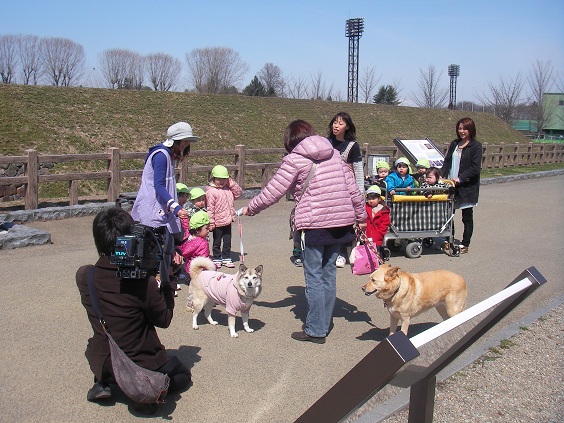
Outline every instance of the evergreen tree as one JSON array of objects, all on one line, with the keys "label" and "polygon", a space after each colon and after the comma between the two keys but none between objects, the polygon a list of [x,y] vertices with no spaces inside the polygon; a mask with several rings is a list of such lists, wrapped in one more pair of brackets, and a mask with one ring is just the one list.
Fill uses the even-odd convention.
[{"label": "evergreen tree", "polygon": [[373,103],[378,104],[392,105],[396,105],[400,104],[398,97],[398,93],[394,86],[388,85],[382,85],[379,89],[377,94],[373,98]]},{"label": "evergreen tree", "polygon": [[244,94],[250,96],[266,96],[268,95],[266,90],[264,86],[259,80],[257,76],[256,75],[248,86],[244,88],[243,93]]}]

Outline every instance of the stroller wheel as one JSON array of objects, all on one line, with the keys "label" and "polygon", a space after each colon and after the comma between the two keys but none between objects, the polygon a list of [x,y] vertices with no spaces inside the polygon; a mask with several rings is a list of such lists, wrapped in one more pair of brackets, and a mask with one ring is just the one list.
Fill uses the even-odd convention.
[{"label": "stroller wheel", "polygon": [[421,256],[422,250],[422,244],[418,242],[410,242],[406,247],[406,256],[409,258],[417,258]]},{"label": "stroller wheel", "polygon": [[385,247],[382,250],[382,259],[385,261],[389,261],[391,256],[391,252],[389,248]]},{"label": "stroller wheel", "polygon": [[460,254],[460,247],[458,246],[453,245],[452,250],[451,256],[456,257],[458,257]]}]

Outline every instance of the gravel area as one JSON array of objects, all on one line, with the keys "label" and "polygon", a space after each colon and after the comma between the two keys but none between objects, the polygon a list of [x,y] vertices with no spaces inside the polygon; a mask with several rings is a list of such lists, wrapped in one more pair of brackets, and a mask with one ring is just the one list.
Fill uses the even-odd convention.
[{"label": "gravel area", "polygon": [[[475,362],[446,380],[437,384],[433,421],[437,423],[492,422],[528,422],[559,423],[564,421],[564,305],[560,305],[509,339],[503,341]],[[384,420],[385,423],[408,422],[408,410],[405,409]]]}]

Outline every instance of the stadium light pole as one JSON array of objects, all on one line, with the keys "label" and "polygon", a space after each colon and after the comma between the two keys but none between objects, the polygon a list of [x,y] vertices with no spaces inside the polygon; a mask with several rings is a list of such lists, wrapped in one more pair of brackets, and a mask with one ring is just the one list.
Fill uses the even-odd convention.
[{"label": "stadium light pole", "polygon": [[456,80],[460,73],[460,66],[455,64],[448,65],[448,74],[450,77],[450,97],[449,104],[448,108],[452,110],[456,110]]},{"label": "stadium light pole", "polygon": [[358,102],[358,74],[359,64],[358,60],[359,52],[359,40],[364,30],[364,18],[355,18],[346,20],[346,35],[349,39],[348,70],[348,89],[347,102]]}]

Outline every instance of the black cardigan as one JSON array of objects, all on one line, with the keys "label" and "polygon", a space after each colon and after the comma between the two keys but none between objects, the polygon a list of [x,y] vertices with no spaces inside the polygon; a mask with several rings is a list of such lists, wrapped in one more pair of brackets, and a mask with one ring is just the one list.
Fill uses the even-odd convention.
[{"label": "black cardigan", "polygon": [[[462,151],[458,177],[461,182],[456,186],[457,190],[455,196],[455,204],[458,205],[467,203],[474,204],[478,202],[480,181],[480,176],[482,157],[483,152],[481,143],[472,138],[467,145]],[[449,174],[452,163],[452,156],[454,151],[457,147],[461,139],[456,139],[449,145],[441,171],[441,176],[447,178]]]}]

